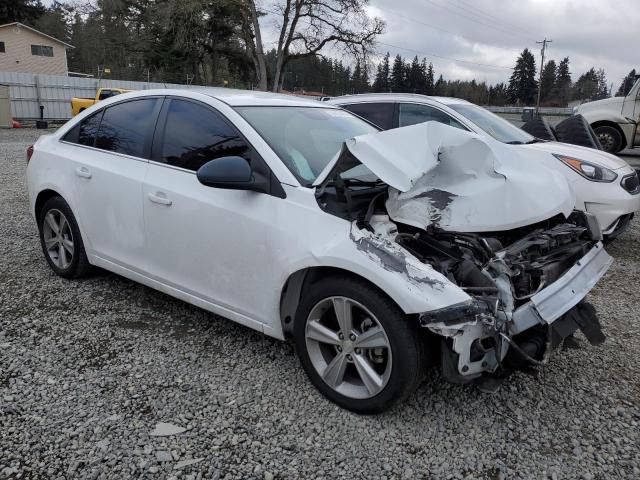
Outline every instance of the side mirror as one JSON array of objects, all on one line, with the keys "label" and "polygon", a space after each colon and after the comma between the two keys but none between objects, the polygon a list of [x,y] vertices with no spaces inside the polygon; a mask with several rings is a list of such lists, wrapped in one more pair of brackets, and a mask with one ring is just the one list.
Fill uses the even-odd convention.
[{"label": "side mirror", "polygon": [[229,156],[215,159],[208,162],[198,169],[197,174],[197,178],[199,182],[206,186],[225,189],[246,190],[261,192],[266,193],[268,190],[268,183],[259,175],[254,175],[248,161],[242,157],[236,156]]}]

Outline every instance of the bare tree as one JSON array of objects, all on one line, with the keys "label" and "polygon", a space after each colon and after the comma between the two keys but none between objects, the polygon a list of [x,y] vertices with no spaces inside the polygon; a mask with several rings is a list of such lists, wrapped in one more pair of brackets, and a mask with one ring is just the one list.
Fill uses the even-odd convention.
[{"label": "bare tree", "polygon": [[327,47],[332,47],[338,51],[350,54],[358,58],[366,58],[367,54],[373,47],[376,37],[384,31],[384,23],[378,18],[370,18],[365,9],[369,0],[277,0],[270,4],[256,6],[256,0],[242,0],[248,11],[245,17],[245,40],[255,65],[259,89],[267,90],[267,71],[259,20],[261,16],[270,15],[278,17],[279,36],[276,51],[276,65],[272,73],[271,90],[278,91],[281,87],[286,64],[292,60],[312,56],[318,54]]}]

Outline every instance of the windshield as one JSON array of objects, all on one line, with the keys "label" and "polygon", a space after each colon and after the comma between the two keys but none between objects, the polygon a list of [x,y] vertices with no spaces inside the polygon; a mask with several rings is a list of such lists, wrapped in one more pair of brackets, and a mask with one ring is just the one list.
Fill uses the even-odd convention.
[{"label": "windshield", "polygon": [[315,107],[236,107],[237,111],[262,137],[303,185],[310,186],[327,165],[340,151],[344,141],[353,137],[378,131],[375,127],[346,111],[333,108]]},{"label": "windshield", "polygon": [[506,120],[491,112],[481,107],[471,104],[461,103],[459,104],[449,104],[448,106],[471,121],[480,128],[495,139],[504,143],[515,144],[523,144],[535,142],[535,138]]}]

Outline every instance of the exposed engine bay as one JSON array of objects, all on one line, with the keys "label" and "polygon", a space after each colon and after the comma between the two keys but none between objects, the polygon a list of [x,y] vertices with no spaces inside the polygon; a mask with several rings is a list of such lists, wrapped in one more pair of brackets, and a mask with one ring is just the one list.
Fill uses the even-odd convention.
[{"label": "exposed engine bay", "polygon": [[[569,279],[574,283],[562,282],[566,275],[582,262],[589,262],[588,258],[598,256],[597,280],[610,265],[611,259],[602,248],[600,228],[594,218],[582,212],[574,211],[569,217],[559,214],[545,221],[506,231],[473,233],[448,231],[434,225],[423,229],[391,220],[386,210],[387,188],[378,182],[359,181],[338,181],[326,186],[318,196],[319,204],[327,211],[353,221],[352,237],[362,251],[378,257],[379,261],[391,265],[402,255],[410,256],[431,267],[470,296],[470,301],[418,315],[421,326],[440,337],[440,362],[445,379],[457,383],[477,382],[485,390],[492,390],[512,371],[542,364],[550,352],[580,328],[591,343],[600,344],[604,339],[595,311],[583,298],[592,285],[586,290],[581,286],[588,278]],[[561,315],[544,313],[544,303],[536,304],[537,299],[556,291],[575,298],[562,299]]]}]

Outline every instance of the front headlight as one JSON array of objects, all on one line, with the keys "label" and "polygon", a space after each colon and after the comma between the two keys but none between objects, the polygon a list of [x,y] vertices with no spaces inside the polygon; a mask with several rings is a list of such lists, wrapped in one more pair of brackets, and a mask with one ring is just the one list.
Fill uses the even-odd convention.
[{"label": "front headlight", "polygon": [[585,178],[591,181],[608,183],[612,182],[617,178],[617,174],[613,171],[609,169],[572,157],[558,154],[554,154],[554,156],[566,165]]},{"label": "front headlight", "polygon": [[578,105],[577,105],[572,108],[572,114],[575,115],[578,113],[579,107]]}]

